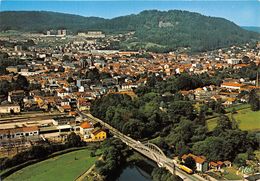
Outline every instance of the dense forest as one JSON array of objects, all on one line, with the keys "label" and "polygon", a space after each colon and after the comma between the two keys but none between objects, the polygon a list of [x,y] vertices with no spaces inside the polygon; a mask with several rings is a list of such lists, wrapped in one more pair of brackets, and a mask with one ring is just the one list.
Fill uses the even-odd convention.
[{"label": "dense forest", "polygon": [[[240,153],[245,153],[249,156],[253,156],[253,151],[259,149],[258,143],[260,138],[255,133],[240,130],[236,122],[225,115],[225,110],[223,106],[220,102],[211,101],[205,104],[201,104],[199,109],[195,106],[195,102],[191,101],[186,97],[180,94],[178,90],[188,90],[193,89],[211,84],[219,84],[221,79],[229,76],[226,69],[221,72],[216,72],[217,75],[214,77],[204,74],[197,76],[191,76],[186,74],[182,74],[178,76],[174,76],[164,81],[160,81],[152,75],[148,78],[146,85],[138,88],[135,91],[138,97],[132,98],[130,96],[118,94],[110,94],[94,101],[90,110],[93,115],[103,120],[127,135],[139,140],[156,138],[155,142],[167,155],[171,156],[176,155],[180,156],[191,152],[200,155],[206,156],[209,161],[230,160],[235,162],[240,165],[245,165],[245,161],[239,157]],[[213,112],[218,118],[217,127],[212,131],[208,131],[206,124],[206,116]],[[238,74],[244,75],[245,72],[255,71],[255,65],[252,65],[251,68],[241,70],[241,72],[233,72],[235,77]],[[252,103],[252,107],[258,109],[260,105]],[[250,99],[254,99],[255,94],[251,93]]]},{"label": "dense forest", "polygon": [[114,33],[134,31],[135,33],[133,39],[128,40],[120,47],[123,49],[132,49],[137,50],[140,48],[145,48],[149,50],[161,52],[174,50],[181,46],[193,51],[201,51],[210,50],[250,41],[253,39],[259,39],[259,33],[248,31],[225,19],[205,16],[199,14],[186,11],[174,10],[167,11],[147,10],[135,15],[123,16],[111,19],[106,19],[94,17],[86,17],[75,15],[41,11],[41,12],[32,11],[8,12],[0,12],[0,30],[15,30],[24,31],[45,32],[51,29],[59,29],[63,28],[69,30],[70,33],[75,33],[80,31],[99,30],[108,33]]}]

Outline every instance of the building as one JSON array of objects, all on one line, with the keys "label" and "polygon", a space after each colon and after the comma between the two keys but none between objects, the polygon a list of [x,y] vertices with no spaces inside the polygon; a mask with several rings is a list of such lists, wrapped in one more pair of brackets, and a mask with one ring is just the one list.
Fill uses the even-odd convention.
[{"label": "building", "polygon": [[86,99],[82,98],[79,98],[77,101],[77,108],[81,111],[89,110],[90,108],[91,102]]},{"label": "building", "polygon": [[53,118],[53,125],[57,126],[62,125],[68,125],[73,122],[75,122],[75,117],[73,116],[61,116]]},{"label": "building", "polygon": [[5,114],[16,113],[20,113],[20,106],[17,104],[9,104],[5,105],[0,105],[0,114]]},{"label": "building", "polygon": [[92,130],[91,133],[91,137],[93,141],[101,141],[107,138],[107,134],[105,130],[100,128],[96,128]]},{"label": "building", "polygon": [[62,35],[62,30],[58,30],[58,34],[57,32],[58,35]]},{"label": "building", "polygon": [[5,68],[7,69],[6,70],[9,72],[18,73],[18,67],[16,66],[9,66]]},{"label": "building", "polygon": [[16,128],[4,129],[0,129],[0,140],[9,139],[17,139],[25,137],[36,136],[40,135],[39,134],[39,130],[38,126],[32,126],[28,127],[22,127]]},{"label": "building", "polygon": [[206,158],[203,156],[197,156],[190,153],[187,156],[185,153],[182,157],[182,161],[185,162],[185,160],[189,157],[193,158],[196,164],[196,170],[200,172],[204,172],[208,170],[208,163],[206,162]]},{"label": "building", "polygon": [[224,162],[220,161],[216,162],[211,161],[209,164],[210,168],[211,168],[217,171],[219,170],[224,166],[225,166]]},{"label": "building", "polygon": [[14,51],[22,51],[22,46],[21,45],[18,45],[14,46]]},{"label": "building", "polygon": [[240,90],[243,85],[243,84],[238,83],[234,82],[223,82],[221,85],[222,88],[231,89],[236,90]]},{"label": "building", "polygon": [[78,36],[82,36],[88,38],[104,38],[105,37],[105,33],[104,35],[101,31],[89,31],[86,33],[78,33]]},{"label": "building", "polygon": [[8,101],[11,102],[18,103],[22,101],[23,101],[24,96],[25,98],[25,94],[24,90],[16,90],[14,91],[8,92]]},{"label": "building", "polygon": [[66,36],[67,32],[66,29],[62,29],[64,30],[61,30],[61,34],[64,36]]},{"label": "building", "polygon": [[227,59],[227,63],[232,65],[239,64],[241,60],[239,59]]},{"label": "building", "polygon": [[85,138],[83,139],[90,138],[91,136],[91,131],[95,129],[94,128],[92,124],[93,123],[91,123],[87,121],[83,122],[80,124],[80,134]]},{"label": "building", "polygon": [[91,82],[91,80],[90,79],[78,79],[77,81],[76,79],[76,84],[79,89],[81,86],[89,85]]}]

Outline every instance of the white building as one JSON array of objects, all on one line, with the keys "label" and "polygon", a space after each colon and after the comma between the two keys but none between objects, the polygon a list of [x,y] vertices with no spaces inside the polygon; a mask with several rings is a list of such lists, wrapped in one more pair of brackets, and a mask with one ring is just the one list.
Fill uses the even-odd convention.
[{"label": "white building", "polygon": [[6,105],[0,105],[0,114],[13,113],[19,113],[20,111],[20,106],[15,104],[10,104]]},{"label": "white building", "polygon": [[227,63],[229,64],[236,65],[234,64],[239,64],[240,60],[241,59],[227,59]]},{"label": "white building", "polygon": [[0,140],[9,139],[16,139],[25,137],[34,136],[38,136],[39,134],[39,130],[38,126],[31,126],[29,127],[12,128],[8,129],[0,129]]},{"label": "white building", "polygon": [[92,124],[92,123],[85,121],[86,122],[82,122],[80,126],[80,134],[83,135],[84,139],[92,137],[91,136],[91,132],[94,128]]}]

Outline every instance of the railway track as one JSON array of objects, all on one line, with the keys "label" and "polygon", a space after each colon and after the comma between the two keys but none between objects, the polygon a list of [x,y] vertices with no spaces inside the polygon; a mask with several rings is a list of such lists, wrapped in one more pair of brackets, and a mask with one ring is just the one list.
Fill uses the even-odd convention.
[{"label": "railway track", "polygon": [[34,115],[26,117],[18,117],[14,118],[0,119],[0,125],[3,124],[14,123],[18,123],[32,121],[36,121],[40,119],[48,119],[52,118],[56,116],[63,116],[67,114],[54,114],[52,115]]}]

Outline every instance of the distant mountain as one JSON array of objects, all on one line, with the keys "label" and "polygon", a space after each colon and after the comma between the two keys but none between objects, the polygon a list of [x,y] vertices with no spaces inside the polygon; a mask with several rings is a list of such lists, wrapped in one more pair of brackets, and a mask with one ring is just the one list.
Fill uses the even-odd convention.
[{"label": "distant mountain", "polygon": [[41,11],[34,11],[0,12],[0,30],[38,31],[42,32],[51,29],[65,28],[72,32],[94,30],[100,30],[109,33],[113,33],[135,31],[134,38],[120,44],[121,48],[128,49],[134,49],[145,48],[149,50],[160,51],[170,51],[180,47],[184,47],[189,48],[193,51],[201,51],[210,50],[235,44],[247,42],[253,39],[259,39],[260,37],[258,33],[245,30],[233,23],[223,18],[220,18],[204,16],[200,14],[186,11],[174,10],[167,11],[147,10],[135,15],[131,15],[123,16],[111,19],[107,19],[95,17],[86,17],[75,15]]},{"label": "distant mountain", "polygon": [[252,26],[242,26],[243,29],[251,31],[260,33],[260,27]]}]

